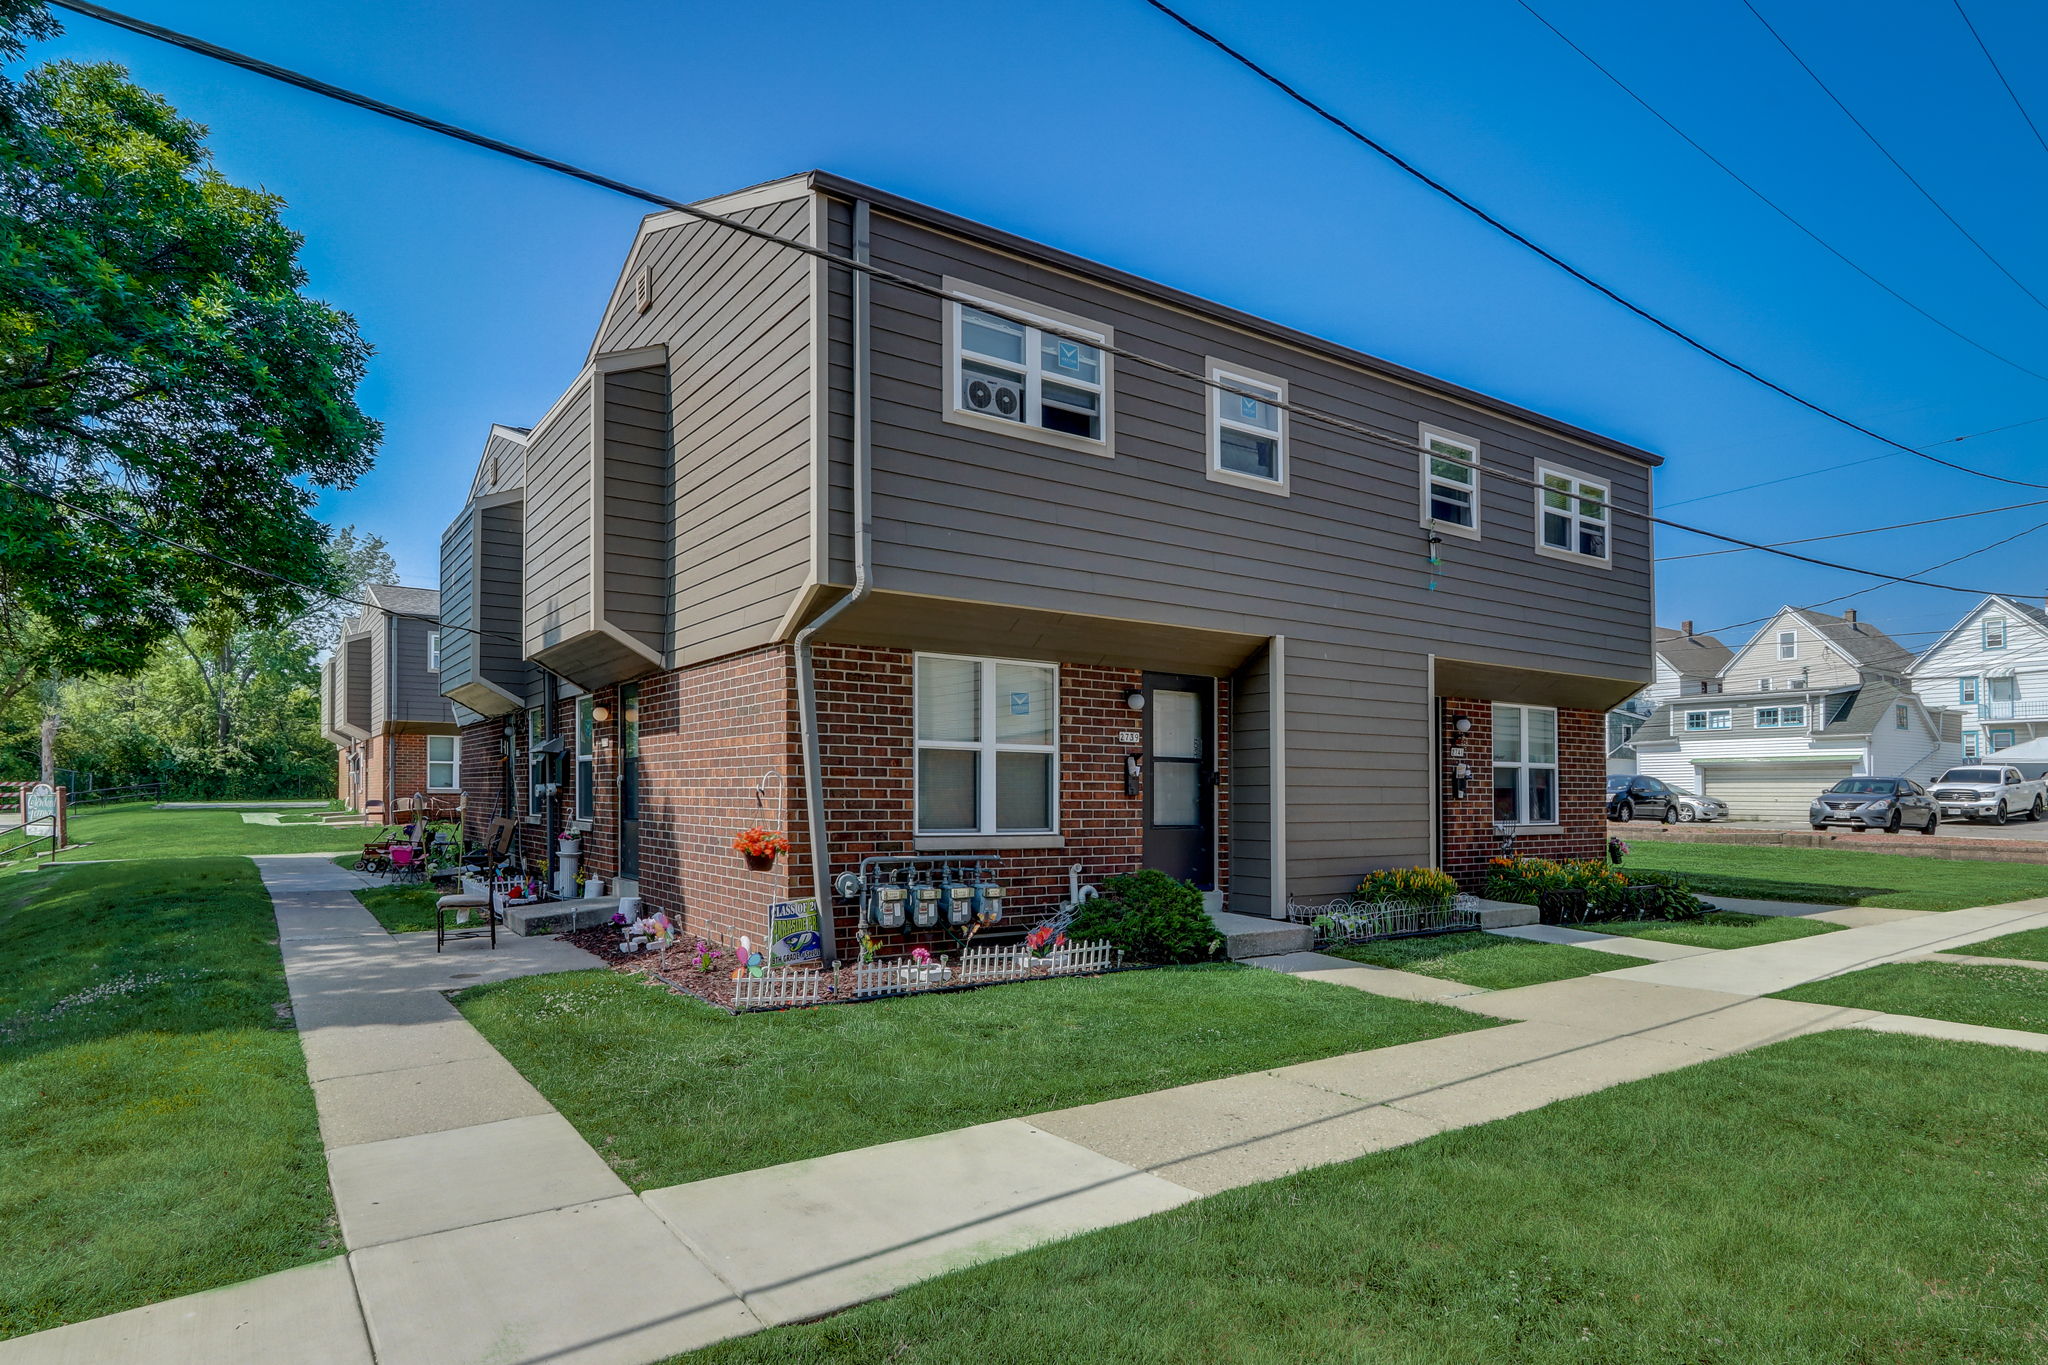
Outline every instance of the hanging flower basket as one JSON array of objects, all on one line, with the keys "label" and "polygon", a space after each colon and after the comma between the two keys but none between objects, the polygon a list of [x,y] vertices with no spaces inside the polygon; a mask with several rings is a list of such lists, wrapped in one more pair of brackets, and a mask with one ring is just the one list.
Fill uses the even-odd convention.
[{"label": "hanging flower basket", "polygon": [[756,826],[746,830],[736,837],[732,845],[735,850],[741,852],[749,869],[755,871],[768,871],[773,869],[777,856],[789,849],[789,841],[785,835]]}]

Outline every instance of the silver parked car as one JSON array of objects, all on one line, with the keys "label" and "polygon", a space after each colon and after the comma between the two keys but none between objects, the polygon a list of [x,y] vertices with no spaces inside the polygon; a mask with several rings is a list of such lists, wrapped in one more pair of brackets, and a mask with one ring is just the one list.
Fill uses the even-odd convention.
[{"label": "silver parked car", "polygon": [[1729,816],[1730,810],[1726,803],[1710,796],[1696,793],[1683,788],[1667,787],[1677,801],[1676,819],[1681,822],[1704,822],[1725,819]]},{"label": "silver parked car", "polygon": [[1942,815],[1937,804],[1921,786],[1910,779],[1889,777],[1852,777],[1841,780],[1815,798],[1810,807],[1810,824],[1818,832],[1832,825],[1846,825],[1855,830],[1878,829],[1895,834],[1908,824],[1931,836],[1938,829]]}]

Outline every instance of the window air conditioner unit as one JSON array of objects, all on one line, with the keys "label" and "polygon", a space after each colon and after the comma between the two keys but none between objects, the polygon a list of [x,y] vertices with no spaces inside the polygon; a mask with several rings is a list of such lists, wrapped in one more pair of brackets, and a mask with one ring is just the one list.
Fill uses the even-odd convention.
[{"label": "window air conditioner unit", "polygon": [[1024,405],[1024,388],[1021,381],[998,377],[974,374],[967,377],[964,392],[964,405],[967,410],[1001,417],[1010,420],[1018,420]]}]

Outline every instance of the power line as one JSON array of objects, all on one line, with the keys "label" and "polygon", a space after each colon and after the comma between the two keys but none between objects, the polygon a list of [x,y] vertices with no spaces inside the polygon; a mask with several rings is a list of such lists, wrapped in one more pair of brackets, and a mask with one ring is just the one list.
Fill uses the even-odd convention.
[{"label": "power line", "polygon": [[[1288,401],[1275,401],[1268,393],[1243,389],[1168,362],[1021,314],[1013,314],[975,298],[954,293],[876,265],[837,254],[559,160],[363,95],[281,66],[81,0],[49,0],[53,4],[215,59],[266,77],[450,137],[582,181],[673,210],[690,217],[903,287],[920,295],[971,306],[1095,348],[1103,352],[1188,380],[1199,386],[1255,398],[1280,411],[1286,411],[1411,455],[1421,448],[1413,439],[1376,429],[1344,417]],[[1620,514],[1639,517],[1646,522],[1688,532],[1749,549],[1762,550],[1791,560],[1894,582],[1911,581],[1921,586],[1971,595],[1985,595],[1986,589],[1904,579],[1876,570],[1832,562],[1622,507],[1604,504]],[[1437,452],[1434,457],[1540,492],[1546,489],[1539,479]],[[287,582],[292,581],[242,564],[235,567]],[[324,590],[299,583],[305,590],[324,594]],[[1354,131],[1353,135],[1391,156]],[[2023,482],[1985,475],[2001,482]],[[1147,0],[1171,15],[1157,0]],[[1399,162],[1414,175],[1422,174]],[[140,534],[155,534],[132,527]],[[1573,269],[1559,260],[1562,269]],[[2023,486],[2048,487],[2030,483]]]},{"label": "power line", "polygon": [[1944,331],[1986,355],[2030,377],[2048,382],[2048,376],[1973,338],[1900,292],[1836,247],[1699,142],[1536,9],[1528,0],[1515,0],[1524,10],[1659,122],[1747,192],[1827,252],[1887,294]]},{"label": "power line", "polygon": [[[2048,505],[2048,499],[1922,519],[1889,525],[1800,538],[1770,543],[1773,547],[1801,544],[1880,533],[1902,529],[1908,529],[2009,511]],[[1744,552],[1738,549],[1722,549],[1674,555],[1656,556],[1659,563]]]},{"label": "power line", "polygon": [[[1771,380],[1632,301],[1563,259],[1399,156],[1326,107],[1306,96],[1257,62],[1159,0],[1143,1],[1195,36],[1220,51],[1293,100],[1447,200],[1639,318],[1710,359],[1832,422],[1904,453],[1984,479],[2023,487],[2048,488],[2047,484],[1992,474],[1928,454],[1884,435]],[[56,3],[77,4],[83,0],[52,0]]]},{"label": "power line", "polygon": [[1744,6],[1822,92],[1927,202],[1967,241],[1990,263],[2037,306],[2048,311],[2048,302],[2039,297],[2008,268],[1935,197],[1876,136],[1791,45],[1764,17],[1751,0],[1741,0]]},{"label": "power line", "polygon": [[[1791,475],[1760,481],[1711,493],[1662,503],[1667,508],[1726,496],[1843,470],[1896,457],[1895,453],[1887,453],[1853,461],[1833,463]],[[1930,450],[1939,446],[1954,444],[2047,421],[2048,415],[1945,439],[1922,448]]]},{"label": "power line", "polygon": [[2044,151],[2048,153],[2048,140],[2029,112],[1971,19],[1960,0],[1953,0],[1957,13],[2014,105],[2020,116]]}]

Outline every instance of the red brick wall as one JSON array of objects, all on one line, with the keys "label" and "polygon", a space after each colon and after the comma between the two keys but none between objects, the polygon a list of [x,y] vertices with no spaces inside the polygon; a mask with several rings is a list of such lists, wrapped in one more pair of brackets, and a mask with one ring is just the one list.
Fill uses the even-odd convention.
[{"label": "red brick wall", "polygon": [[[1479,891],[1491,860],[1500,853],[1500,838],[1494,830],[1492,775],[1492,705],[1487,700],[1444,699],[1436,715],[1443,735],[1441,864],[1467,891]],[[1605,712],[1559,709],[1559,833],[1519,833],[1515,853],[1559,860],[1604,858],[1606,837],[1605,804]],[[1453,797],[1455,768],[1462,762],[1471,770],[1465,799]],[[1449,726],[1450,718],[1460,715],[1471,718],[1473,728],[1460,740]],[[1462,744],[1463,758],[1452,755],[1452,748]]]}]

